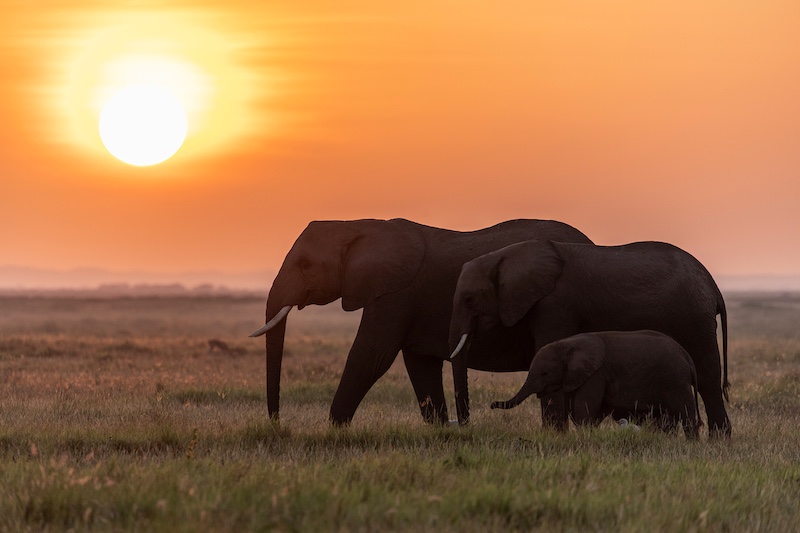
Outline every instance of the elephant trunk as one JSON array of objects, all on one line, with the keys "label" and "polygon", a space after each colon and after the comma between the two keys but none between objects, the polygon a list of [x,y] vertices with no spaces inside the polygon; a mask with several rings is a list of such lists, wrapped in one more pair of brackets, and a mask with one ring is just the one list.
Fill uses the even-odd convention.
[{"label": "elephant trunk", "polygon": [[[454,388],[457,417],[459,425],[467,425],[469,418],[469,407],[468,374],[467,349],[462,350],[468,334],[464,334],[458,346],[451,357],[454,383]],[[460,350],[462,352],[459,356],[455,357]]]},{"label": "elephant trunk", "polygon": [[275,292],[275,287],[280,285],[274,283],[267,301],[266,310],[267,324],[252,335],[266,333],[265,351],[266,361],[266,391],[268,412],[271,419],[277,421],[279,417],[279,407],[281,372],[287,316],[292,307],[291,305],[282,305],[286,300]]},{"label": "elephant trunk", "polygon": [[465,321],[463,316],[454,315],[451,321],[449,339],[450,357],[452,364],[457,417],[460,425],[467,424],[469,417],[468,365],[467,358],[471,341],[470,333],[472,330],[470,320]]},{"label": "elephant trunk", "polygon": [[280,387],[281,371],[285,334],[286,322],[285,318],[267,332],[265,345],[266,355],[266,391],[268,411],[270,419],[277,421],[279,418],[279,409]]},{"label": "elephant trunk", "polygon": [[512,409],[521,403],[531,395],[537,392],[530,374],[529,374],[523,386],[513,398],[505,401],[494,401],[491,405],[491,409]]}]

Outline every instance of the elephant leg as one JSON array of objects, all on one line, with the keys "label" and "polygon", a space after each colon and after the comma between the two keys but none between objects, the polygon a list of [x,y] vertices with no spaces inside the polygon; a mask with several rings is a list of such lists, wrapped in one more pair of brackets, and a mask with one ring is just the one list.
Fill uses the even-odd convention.
[{"label": "elephant leg", "polygon": [[699,437],[699,429],[694,401],[694,392],[690,389],[686,391],[676,390],[671,393],[671,399],[668,403],[667,409],[663,414],[665,422],[668,421],[671,432],[677,432],[678,427],[682,427],[686,438],[692,440],[697,440]]},{"label": "elephant leg", "polygon": [[585,406],[581,406],[576,404],[577,405],[572,406],[570,410],[571,417],[574,423],[577,427],[590,426],[598,426],[604,418],[601,414],[590,410],[587,410]]},{"label": "elephant leg", "polygon": [[[680,424],[682,425],[684,432],[686,438],[692,440],[699,440],[699,426],[695,416],[691,411],[688,412],[684,412],[680,417]],[[687,409],[693,409],[693,407],[687,406]]]},{"label": "elephant leg", "polygon": [[674,433],[677,429],[679,423],[679,419],[673,412],[662,410],[655,420],[657,428],[662,432],[667,434]]},{"label": "elephant leg", "polygon": [[447,423],[449,419],[442,379],[443,360],[434,357],[420,355],[408,349],[403,349],[403,359],[418,401],[423,419],[430,424],[438,421],[442,423]]},{"label": "elephant leg", "polygon": [[698,391],[704,403],[709,427],[709,437],[712,438],[730,437],[732,432],[731,425],[725,407],[720,383],[708,383],[702,384],[698,375]]},{"label": "elephant leg", "polygon": [[359,329],[348,356],[344,370],[330,409],[330,421],[336,425],[345,425],[351,421],[356,410],[366,394],[376,381],[388,371],[400,351],[404,330],[395,322],[385,319],[385,314],[365,309]]},{"label": "elephant leg", "polygon": [[568,411],[572,419],[576,426],[596,426],[605,418],[604,414],[608,409],[604,410],[602,401],[605,387],[602,379],[596,379],[597,375],[591,378],[574,392],[567,397],[568,407]]},{"label": "elephant leg", "polygon": [[731,424],[726,411],[722,392],[721,381],[720,359],[715,337],[697,348],[692,349],[685,347],[692,356],[695,363],[698,382],[698,392],[704,403],[708,422],[710,438],[730,437],[732,432]]},{"label": "elephant leg", "polygon": [[567,403],[564,392],[560,390],[553,393],[547,393],[540,396],[542,416],[542,422],[544,427],[564,431],[568,430],[568,418]]}]

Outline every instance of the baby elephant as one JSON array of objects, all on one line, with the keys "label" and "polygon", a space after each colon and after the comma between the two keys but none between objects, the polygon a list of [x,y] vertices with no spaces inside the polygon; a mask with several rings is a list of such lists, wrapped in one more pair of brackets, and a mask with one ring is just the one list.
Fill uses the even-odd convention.
[{"label": "baby elephant", "polygon": [[659,428],[665,431],[674,431],[681,422],[687,438],[698,439],[700,422],[697,399],[697,380],[695,367],[689,354],[671,337],[654,331],[584,333],[548,344],[539,350],[532,361],[526,382],[513,398],[504,402],[493,402],[491,408],[512,409],[533,393],[541,394],[553,392],[563,388],[567,401],[568,414],[576,425],[598,424],[609,414],[615,419],[631,417],[639,421],[652,416]]}]

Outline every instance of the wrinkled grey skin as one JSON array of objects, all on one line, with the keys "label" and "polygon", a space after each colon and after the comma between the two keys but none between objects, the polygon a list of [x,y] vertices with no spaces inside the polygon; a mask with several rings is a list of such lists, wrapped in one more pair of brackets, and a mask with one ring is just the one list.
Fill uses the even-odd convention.
[{"label": "wrinkled grey skin", "polygon": [[[274,281],[267,300],[266,319],[268,324],[284,306],[324,305],[341,298],[343,309],[349,312],[363,307],[363,315],[330,409],[330,419],[335,424],[348,424],[367,391],[389,368],[400,351],[425,420],[448,422],[448,416],[442,381],[442,362],[448,358],[448,330],[456,282],[463,263],[509,244],[535,238],[580,242],[591,242],[586,236],[571,226],[556,221],[512,220],[479,231],[461,232],[430,227],[402,219],[388,220],[318,221],[309,224],[289,251]],[[504,371],[527,370],[532,358],[532,342],[526,327],[499,327],[488,330],[483,340],[474,342],[470,367],[483,370]],[[280,378],[286,322],[284,317],[266,333],[267,402],[270,418],[278,419]]]},{"label": "wrinkled grey skin", "polygon": [[[705,404],[710,434],[731,436],[731,427],[722,396],[727,396],[727,316],[724,300],[714,280],[705,268],[687,252],[666,243],[644,242],[618,246],[600,246],[542,241],[530,241],[511,245],[466,263],[462,269],[455,295],[449,346],[454,347],[465,332],[478,340],[485,329],[496,324],[511,326],[521,322],[527,324],[534,338],[536,351],[550,343],[582,332],[609,331],[655,330],[671,336],[691,355],[697,371],[699,392]],[[547,424],[566,429],[564,394],[557,392],[541,396],[543,419]],[[719,349],[717,343],[717,313],[721,316],[724,370],[725,378],[721,381]],[[454,360],[454,374],[466,374],[466,370],[458,368],[463,362],[458,356]]]},{"label": "wrinkled grey skin", "polygon": [[533,393],[540,394],[563,390],[566,400],[566,412],[576,425],[597,425],[609,414],[615,419],[632,418],[638,421],[652,417],[657,428],[670,432],[681,425],[687,438],[695,439],[699,437],[699,416],[697,398],[697,379],[695,367],[689,354],[673,339],[661,333],[645,330],[632,332],[607,332],[579,334],[544,346],[534,357],[525,383],[513,398],[504,402],[493,402],[491,408],[509,409],[515,407]]}]

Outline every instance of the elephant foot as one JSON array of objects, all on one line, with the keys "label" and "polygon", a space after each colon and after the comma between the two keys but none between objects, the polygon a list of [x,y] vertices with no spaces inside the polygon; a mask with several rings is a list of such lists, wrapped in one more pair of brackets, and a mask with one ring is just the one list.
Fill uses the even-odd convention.
[{"label": "elephant foot", "polygon": [[567,432],[569,429],[569,418],[566,414],[555,410],[549,409],[542,412],[542,422],[543,428],[555,430],[561,432]]},{"label": "elephant foot", "polygon": [[429,395],[425,400],[419,403],[421,414],[426,423],[448,425],[450,421],[446,404],[437,407]]},{"label": "elephant foot", "polygon": [[567,432],[569,428],[568,421],[557,420],[547,419],[543,419],[543,428],[548,429],[554,430],[560,432]]},{"label": "elephant foot", "polygon": [[709,440],[730,439],[732,436],[732,429],[730,424],[718,425],[713,425],[709,424]]},{"label": "elephant foot", "polygon": [[337,427],[345,427],[349,426],[352,420],[354,415],[351,413],[344,414],[333,409],[331,409],[329,416],[329,420],[332,426]]}]

